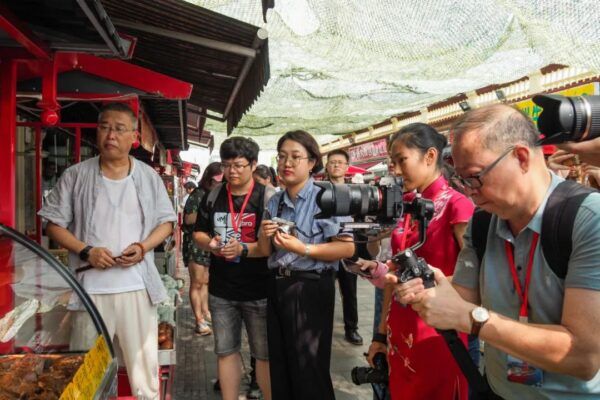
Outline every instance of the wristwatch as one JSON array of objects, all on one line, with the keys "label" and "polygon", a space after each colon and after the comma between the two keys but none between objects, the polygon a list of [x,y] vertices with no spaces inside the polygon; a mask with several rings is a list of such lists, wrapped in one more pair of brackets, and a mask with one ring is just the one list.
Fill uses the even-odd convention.
[{"label": "wristwatch", "polygon": [[89,258],[89,254],[90,250],[94,247],[89,245],[84,248],[84,249],[80,251],[79,256],[79,258],[83,261],[87,261]]},{"label": "wristwatch", "polygon": [[472,325],[470,334],[476,337],[478,337],[480,331],[482,327],[489,319],[490,315],[487,309],[483,307],[477,307],[472,310],[470,314],[472,322]]},{"label": "wristwatch", "polygon": [[241,242],[242,247],[241,258],[246,258],[248,255],[248,247],[246,243]]}]

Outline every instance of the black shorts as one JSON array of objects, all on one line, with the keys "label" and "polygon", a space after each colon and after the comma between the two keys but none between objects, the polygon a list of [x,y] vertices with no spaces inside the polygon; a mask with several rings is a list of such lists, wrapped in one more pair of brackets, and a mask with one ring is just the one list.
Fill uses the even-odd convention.
[{"label": "black shorts", "polygon": [[184,263],[187,267],[190,262],[195,262],[194,263],[208,267],[210,264],[210,252],[198,248],[193,239],[192,235],[184,233],[183,238],[182,250]]}]

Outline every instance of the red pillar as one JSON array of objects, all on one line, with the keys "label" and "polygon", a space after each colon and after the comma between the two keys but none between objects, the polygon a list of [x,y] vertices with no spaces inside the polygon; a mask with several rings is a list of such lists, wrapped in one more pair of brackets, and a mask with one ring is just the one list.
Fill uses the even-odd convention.
[{"label": "red pillar", "polygon": [[0,223],[14,228],[16,221],[16,188],[15,184],[16,170],[16,83],[17,71],[15,62],[10,60],[3,61],[0,65],[0,178]]},{"label": "red pillar", "polygon": [[[3,60],[0,64],[0,223],[14,228],[16,221],[16,170],[16,80],[17,76],[16,63],[10,60]],[[10,283],[12,283],[14,268],[13,248],[12,243],[0,237],[0,318],[13,309],[14,303],[14,298]],[[11,352],[13,347],[13,341],[6,343],[0,343],[0,354]]]}]

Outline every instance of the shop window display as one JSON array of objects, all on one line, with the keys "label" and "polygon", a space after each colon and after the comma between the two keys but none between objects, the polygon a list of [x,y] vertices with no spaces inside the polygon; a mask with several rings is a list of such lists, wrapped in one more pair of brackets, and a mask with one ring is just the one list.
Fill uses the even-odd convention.
[{"label": "shop window display", "polygon": [[[104,399],[116,395],[116,360],[113,355],[112,345],[106,334],[106,329],[93,304],[68,270],[51,255],[34,242],[13,230],[0,224],[0,306],[0,399],[69,399],[73,398]],[[87,316],[87,321],[96,333],[96,339],[89,345],[84,345],[71,326],[77,312]],[[75,309],[74,304],[84,305],[81,309]]]}]

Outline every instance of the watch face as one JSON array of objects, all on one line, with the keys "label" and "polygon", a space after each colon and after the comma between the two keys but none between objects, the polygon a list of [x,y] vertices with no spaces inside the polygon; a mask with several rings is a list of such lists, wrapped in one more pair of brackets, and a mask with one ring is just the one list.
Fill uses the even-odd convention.
[{"label": "watch face", "polygon": [[488,310],[482,307],[476,307],[472,312],[472,316],[474,320],[480,323],[482,323],[488,320],[489,319],[489,315]]}]

